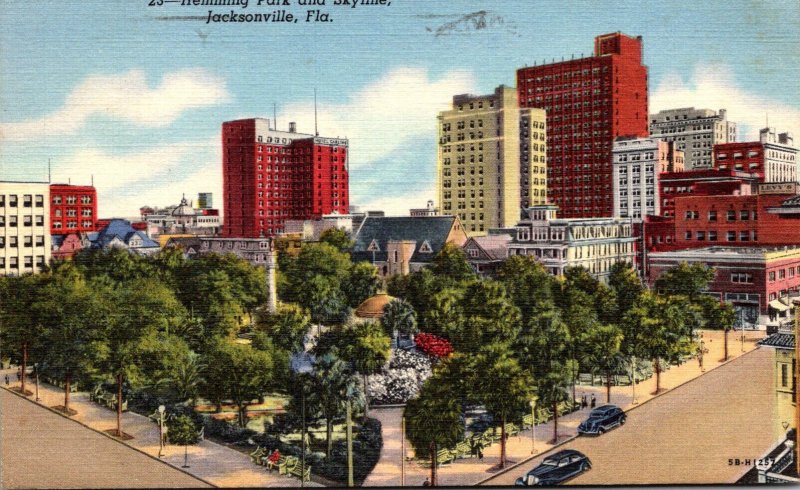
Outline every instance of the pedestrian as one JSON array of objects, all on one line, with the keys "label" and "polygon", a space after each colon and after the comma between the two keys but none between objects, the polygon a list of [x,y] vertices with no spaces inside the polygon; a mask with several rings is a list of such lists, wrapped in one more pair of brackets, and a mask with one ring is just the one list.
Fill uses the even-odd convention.
[{"label": "pedestrian", "polygon": [[19,369],[16,374],[17,380],[19,383],[21,380],[21,372]]},{"label": "pedestrian", "polygon": [[429,487],[431,486],[431,482],[430,482],[429,478],[426,477],[425,481],[424,481],[422,486],[425,487]]},{"label": "pedestrian", "polygon": [[8,386],[10,382],[9,377],[8,375],[5,375],[5,385]]},{"label": "pedestrian", "polygon": [[587,398],[585,393],[582,394],[581,404],[581,408],[584,409],[588,407],[588,403]]},{"label": "pedestrian", "polygon": [[593,410],[596,406],[596,398],[594,392],[591,396],[591,403],[590,405]]},{"label": "pedestrian", "polygon": [[483,444],[482,442],[478,442],[477,445],[477,453],[479,461],[483,461]]}]

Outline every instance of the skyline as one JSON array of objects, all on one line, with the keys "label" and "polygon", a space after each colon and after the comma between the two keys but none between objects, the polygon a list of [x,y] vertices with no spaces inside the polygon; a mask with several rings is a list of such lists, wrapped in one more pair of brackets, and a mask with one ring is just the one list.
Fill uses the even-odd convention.
[{"label": "skyline", "polygon": [[[675,2],[667,5],[623,3],[572,2],[569,14],[556,2],[508,2],[480,15],[485,1],[443,5],[397,0],[384,10],[355,9],[338,12],[332,24],[231,25],[155,20],[154,16],[185,14],[187,7],[155,9],[92,0],[78,5],[41,5],[34,16],[25,3],[4,1],[1,40],[6,49],[0,67],[8,75],[0,86],[0,136],[4,150],[0,165],[3,180],[46,180],[48,158],[52,159],[53,181],[87,185],[92,175],[99,194],[100,217],[135,216],[142,205],[167,205],[198,192],[212,192],[221,198],[221,126],[223,121],[252,117],[271,118],[276,103],[279,129],[295,120],[299,132],[313,132],[313,90],[317,91],[320,135],[350,138],[350,193],[354,205],[402,215],[436,197],[436,115],[449,107],[453,94],[490,94],[498,84],[514,86],[517,68],[591,53],[594,36],[614,31],[643,36],[645,65],[649,68],[650,111],[681,107],[728,109],[728,118],[739,125],[738,141],[756,140],[758,129],[766,124],[800,135],[800,95],[796,89],[800,68],[793,64],[800,41],[799,22],[788,5],[751,3],[743,16],[728,6]],[[476,19],[486,26],[475,31]]]}]

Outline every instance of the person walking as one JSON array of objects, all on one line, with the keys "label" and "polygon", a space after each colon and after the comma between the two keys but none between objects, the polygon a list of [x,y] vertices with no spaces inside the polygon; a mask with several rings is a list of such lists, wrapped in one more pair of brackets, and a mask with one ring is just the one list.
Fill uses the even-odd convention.
[{"label": "person walking", "polygon": [[584,409],[588,407],[588,403],[587,398],[585,393],[582,394],[581,405],[581,409]]},{"label": "person walking", "polygon": [[477,453],[479,461],[483,461],[483,456],[484,458],[483,451],[483,443],[479,441],[477,444]]},{"label": "person walking", "polygon": [[8,386],[10,382],[9,376],[7,375],[5,375],[5,385]]},{"label": "person walking", "polygon": [[593,410],[596,406],[596,398],[594,393],[592,393],[591,397],[591,401],[590,405]]}]

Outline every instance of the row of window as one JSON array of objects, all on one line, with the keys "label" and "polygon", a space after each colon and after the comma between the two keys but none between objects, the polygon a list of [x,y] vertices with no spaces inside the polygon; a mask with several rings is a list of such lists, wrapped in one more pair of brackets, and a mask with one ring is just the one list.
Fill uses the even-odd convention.
[{"label": "row of window", "polygon": [[[30,215],[24,215],[23,218],[23,226],[29,227],[33,225],[34,221],[36,226],[44,226],[44,215],[38,215],[34,216]],[[8,222],[6,225],[6,218],[4,215],[0,215],[0,227],[4,227],[7,225],[10,227],[18,227],[18,218],[16,215],[12,215],[8,216]]]},{"label": "row of window", "polygon": [[[73,229],[78,227],[78,221],[68,221],[64,223],[61,221],[55,221],[51,224],[53,229]],[[90,220],[85,220],[81,222],[81,228],[89,228],[93,227],[93,222]]]},{"label": "row of window", "polygon": [[[76,196],[70,195],[64,197],[60,195],[53,195],[52,198],[52,205],[60,205],[63,203],[70,205],[76,204],[78,200]],[[88,195],[80,196],[80,204],[92,204],[92,197]]]},{"label": "row of window", "polygon": [[[739,221],[757,220],[757,212],[749,210],[740,210],[738,214]],[[696,210],[687,210],[685,213],[685,220],[699,220],[699,212]],[[728,210],[726,213],[726,221],[737,221],[737,212],[734,210]],[[707,220],[710,222],[716,222],[718,214],[717,210],[710,210],[707,214]]]},{"label": "row of window", "polygon": [[[788,278],[793,278],[796,274],[800,276],[800,266],[795,267],[790,267],[786,269],[781,269],[777,271],[777,279],[782,280],[786,278],[788,273]],[[772,271],[768,273],[768,278],[770,282],[774,282],[776,279],[776,271]]]},{"label": "row of window", "polygon": [[[89,208],[82,208],[81,211],[81,216],[86,217],[91,217],[93,209]],[[75,217],[78,215],[76,209],[66,209],[66,217]],[[62,217],[62,209],[55,209],[54,214],[55,217]]]},{"label": "row of window", "polygon": [[[35,195],[24,194],[22,198],[23,207],[33,207],[34,200],[35,198],[35,207],[43,207],[44,200],[44,196],[39,194]],[[10,194],[12,195],[8,195],[8,207],[18,207],[19,196],[15,194]],[[6,207],[6,195],[0,193],[0,207]]]},{"label": "row of window", "polygon": [[[33,235],[28,235],[23,237],[23,247],[31,247],[35,246],[39,247],[44,246],[45,242],[45,236],[41,235],[31,236]],[[8,237],[8,248],[18,248],[18,237],[13,235]],[[4,236],[0,236],[0,248],[5,248],[6,244]]]},{"label": "row of window", "polygon": [[[23,267],[28,269],[33,268],[34,256],[23,256]],[[10,256],[8,262],[8,267],[12,269],[19,269],[18,257],[14,256]],[[45,267],[45,257],[42,255],[38,255],[35,257],[36,261],[36,267],[41,268]],[[0,269],[6,268],[6,258],[1,256],[0,257]]]},{"label": "row of window", "polygon": [[[690,229],[685,232],[685,240],[690,241],[694,238],[697,241],[717,241],[717,230],[701,231],[696,231],[693,236],[693,233]],[[751,241],[757,241],[757,232],[753,230],[748,231],[744,230],[738,233],[738,241],[744,242]],[[737,231],[726,231],[726,241],[731,242],[737,241]]]}]

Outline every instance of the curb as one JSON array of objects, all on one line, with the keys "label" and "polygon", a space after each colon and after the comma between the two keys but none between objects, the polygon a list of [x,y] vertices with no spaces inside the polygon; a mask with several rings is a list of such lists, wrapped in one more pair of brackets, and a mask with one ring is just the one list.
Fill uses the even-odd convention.
[{"label": "curb", "polygon": [[149,458],[171,467],[191,477],[208,485],[213,488],[218,488],[218,486],[179,467],[175,466],[140,449],[127,444],[111,435],[96,429],[78,420],[72,418],[59,411],[45,405],[37,402],[29,398],[6,387],[1,388],[14,395],[24,399],[30,403],[47,410],[84,427],[113,441],[137,452],[144,455]]},{"label": "curb", "polygon": [[[709,373],[723,366],[742,358],[747,355],[759,350],[762,346],[756,346],[755,348],[719,364],[696,377],[685,381],[654,396],[629,408],[624,411],[626,414],[644,405],[649,402],[658,398],[700,378],[704,375]],[[473,486],[479,486],[524,464],[536,458],[549,453],[563,445],[577,439],[577,434],[553,446],[546,451],[530,456],[523,460],[489,477],[483,479],[473,484]]]}]

